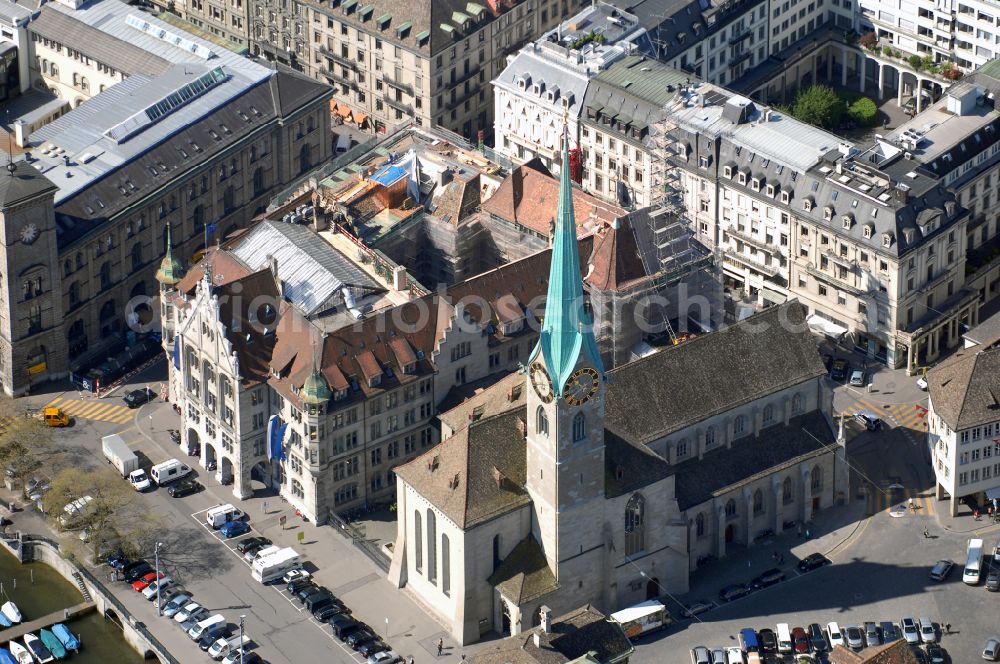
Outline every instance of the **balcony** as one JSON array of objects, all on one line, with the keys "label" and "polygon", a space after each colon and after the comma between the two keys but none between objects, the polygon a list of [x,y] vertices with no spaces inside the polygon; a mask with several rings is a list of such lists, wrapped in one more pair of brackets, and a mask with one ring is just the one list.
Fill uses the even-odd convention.
[{"label": "balcony", "polygon": [[738,43],[751,36],[753,32],[753,30],[749,28],[744,28],[744,29],[730,37],[728,41],[729,45],[733,45]]},{"label": "balcony", "polygon": [[816,278],[840,290],[842,290],[855,296],[860,296],[864,294],[863,290],[829,273],[823,271],[809,264],[805,266],[807,273]]},{"label": "balcony", "polygon": [[330,80],[356,89],[357,88],[357,84],[349,78],[337,73],[333,70],[322,66],[320,69],[321,74]]},{"label": "balcony", "polygon": [[478,75],[480,68],[471,68],[469,72],[467,72],[456,78],[449,79],[448,83],[449,87],[453,88]]},{"label": "balcony", "polygon": [[772,265],[767,265],[757,259],[747,256],[741,254],[732,249],[726,249],[724,252],[724,261],[729,264],[742,269],[750,269],[771,277],[777,277],[780,272],[780,268]]},{"label": "balcony", "polygon": [[448,112],[455,109],[466,101],[478,95],[479,89],[475,88],[461,95],[457,96],[455,100],[449,103],[445,107]]},{"label": "balcony", "polygon": [[388,86],[398,90],[409,96],[414,96],[414,90],[411,85],[400,83],[386,76],[385,76],[382,81]]},{"label": "balcony", "polygon": [[402,112],[406,115],[412,117],[414,114],[413,106],[397,100],[392,95],[386,94],[382,98],[386,105]]},{"label": "balcony", "polygon": [[733,56],[728,62],[728,66],[732,68],[737,66],[751,57],[752,53],[750,50],[748,50]]},{"label": "balcony", "polygon": [[320,53],[334,61],[355,71],[359,71],[359,63],[356,61],[344,56],[340,53],[334,51],[323,46],[319,46]]},{"label": "balcony", "polygon": [[771,255],[780,255],[779,249],[748,233],[742,232],[733,227],[724,229],[725,233],[732,237],[757,248]]}]

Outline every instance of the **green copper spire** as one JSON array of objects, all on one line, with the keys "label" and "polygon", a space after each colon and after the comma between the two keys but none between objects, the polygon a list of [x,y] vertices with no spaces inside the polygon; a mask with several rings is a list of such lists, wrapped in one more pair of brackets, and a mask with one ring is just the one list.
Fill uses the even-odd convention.
[{"label": "green copper spire", "polygon": [[325,378],[319,370],[317,365],[314,361],[312,372],[304,383],[301,392],[301,398],[304,404],[324,404],[332,398],[332,393]]},{"label": "green copper spire", "polygon": [[184,275],[183,267],[179,260],[173,257],[172,252],[171,231],[169,223],[167,226],[166,252],[161,262],[159,269],[156,274],[156,278],[161,284],[174,285],[180,281]]},{"label": "green copper spire", "polygon": [[566,381],[576,366],[582,350],[586,352],[593,367],[603,374],[604,370],[593,333],[592,322],[584,310],[582,279],[576,226],[573,207],[568,132],[564,132],[559,197],[553,238],[549,280],[543,325],[539,341],[530,360],[535,361],[540,351],[553,381],[556,394],[561,396]]}]

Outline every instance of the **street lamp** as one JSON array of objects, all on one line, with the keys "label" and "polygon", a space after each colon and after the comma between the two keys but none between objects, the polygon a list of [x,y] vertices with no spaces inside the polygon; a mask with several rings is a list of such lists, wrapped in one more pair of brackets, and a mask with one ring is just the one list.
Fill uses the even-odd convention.
[{"label": "street lamp", "polygon": [[155,569],[157,587],[156,590],[156,594],[157,612],[158,616],[162,616],[162,606],[160,600],[160,590],[161,586],[159,568],[159,560],[158,555],[160,547],[162,546],[162,542],[156,542],[154,549],[155,563],[156,571]]},{"label": "street lamp", "polygon": [[244,640],[244,625],[245,615],[240,615],[240,644],[239,646],[240,664],[244,664],[244,648],[243,644]]}]

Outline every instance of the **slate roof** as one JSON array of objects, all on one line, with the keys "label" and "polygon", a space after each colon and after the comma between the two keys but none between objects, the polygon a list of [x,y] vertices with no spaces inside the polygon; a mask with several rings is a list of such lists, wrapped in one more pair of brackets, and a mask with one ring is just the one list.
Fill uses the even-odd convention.
[{"label": "slate roof", "polygon": [[634,444],[605,429],[605,498],[613,498],[631,493],[664,479],[671,474],[672,469],[669,463],[645,445]]},{"label": "slate roof", "polygon": [[806,307],[793,301],[763,311],[730,327],[663,350],[607,372],[608,382],[606,393],[606,428],[623,439],[645,444],[685,427],[782,389],[813,379],[826,373],[813,336],[805,323]]},{"label": "slate roof", "polygon": [[[669,60],[690,48],[699,41],[707,40],[709,35],[721,32],[735,19],[743,16],[758,4],[763,4],[761,0],[752,0],[740,2],[709,2],[705,0],[641,0],[637,3],[632,0],[615,0],[613,4],[619,4],[637,16],[648,33],[637,41],[639,47],[664,61]],[[710,24],[705,18],[711,13],[716,17]]]},{"label": "slate roof", "polygon": [[[473,664],[561,664],[584,657],[591,653],[594,661],[609,664],[627,659],[632,653],[634,648],[619,624],[608,620],[601,612],[591,606],[587,605],[552,620],[550,632],[546,633],[538,627],[504,639],[478,651],[470,659]],[[537,633],[540,640],[539,646],[535,646],[534,638]]]},{"label": "slate roof", "polygon": [[989,317],[967,332],[962,336],[965,340],[973,342],[978,345],[991,345],[1000,339],[1000,311]]},{"label": "slate roof", "polygon": [[524,408],[527,396],[525,376],[519,372],[513,372],[499,379],[495,374],[476,382],[453,387],[438,406],[440,421],[455,431],[465,427],[475,421],[485,419],[512,410]]},{"label": "slate roof", "polygon": [[[539,160],[533,159],[517,167],[503,182],[491,198],[482,205],[482,211],[509,223],[525,226],[543,237],[549,237],[554,219],[559,190],[559,181],[553,177]],[[572,191],[574,211],[579,236],[590,233],[596,228],[624,214],[625,210],[615,205],[602,201],[575,186]]]},{"label": "slate roof", "polygon": [[29,25],[29,31],[38,35],[69,46],[87,56],[128,75],[139,74],[158,75],[166,72],[172,66],[170,61],[133,44],[114,37],[104,31],[89,25],[79,20],[50,4],[42,7],[38,17]]},{"label": "slate roof", "polygon": [[787,426],[780,424],[762,429],[757,437],[749,436],[733,441],[731,449],[720,448],[708,451],[703,458],[685,461],[676,467],[675,491],[679,509],[683,511],[704,503],[714,496],[730,491],[735,487],[763,477],[775,469],[796,464],[802,460],[827,454],[836,442],[836,436],[825,416],[818,409],[803,415],[791,418]]},{"label": "slate roof", "polygon": [[394,468],[394,472],[461,529],[468,529],[529,504],[531,499],[523,488],[525,482],[526,452],[524,436],[519,427],[523,427],[525,414],[522,408],[473,422],[425,453],[406,464]]},{"label": "slate roof", "polygon": [[56,191],[57,187],[36,169],[22,160],[14,163],[15,168],[12,173],[4,164],[4,169],[0,174],[0,208],[5,209],[38,196]]},{"label": "slate roof", "polygon": [[542,548],[530,533],[517,545],[488,579],[488,583],[498,589],[505,598],[519,606],[555,591],[559,586],[548,564]]},{"label": "slate roof", "polygon": [[213,294],[219,296],[220,319],[226,322],[226,336],[238,358],[240,374],[244,385],[250,386],[266,381],[268,377],[268,365],[275,341],[274,334],[265,334],[263,328],[255,322],[261,319],[260,311],[252,311],[252,307],[258,307],[262,304],[246,297],[244,293],[254,293],[276,302],[278,298],[278,290],[270,269],[264,269],[213,288]]},{"label": "slate roof", "polygon": [[928,372],[927,378],[930,401],[935,414],[941,417],[952,430],[959,431],[990,422],[1000,420],[1000,346],[989,347],[977,346],[961,350]]}]

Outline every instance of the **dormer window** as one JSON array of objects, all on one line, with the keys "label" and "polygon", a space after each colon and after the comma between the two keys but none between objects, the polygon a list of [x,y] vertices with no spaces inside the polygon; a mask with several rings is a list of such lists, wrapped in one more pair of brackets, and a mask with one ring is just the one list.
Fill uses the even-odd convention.
[{"label": "dormer window", "polygon": [[771,197],[775,197],[775,188],[773,184],[769,183],[768,183],[766,187],[766,194]]},{"label": "dormer window", "polygon": [[403,373],[412,375],[416,373],[416,363],[409,363],[403,366]]},{"label": "dormer window", "polygon": [[873,226],[870,224],[866,224],[863,229],[863,236],[866,238],[871,238],[873,233]]},{"label": "dormer window", "polygon": [[808,197],[803,199],[803,209],[808,212],[812,210],[813,206],[813,202],[811,198]]},{"label": "dormer window", "polygon": [[746,184],[747,177],[746,173],[742,172],[738,172],[738,180],[739,184],[744,185]]},{"label": "dormer window", "polygon": [[710,165],[710,157],[703,155],[699,157],[699,166],[702,168],[708,168]]},{"label": "dormer window", "polygon": [[559,88],[556,86],[554,86],[546,91],[546,101],[553,103],[559,98]]},{"label": "dormer window", "polygon": [[371,388],[378,387],[381,383],[381,374],[370,377],[368,383]]},{"label": "dormer window", "polygon": [[847,214],[842,215],[842,225],[845,230],[850,230],[853,225],[853,219],[851,215]]},{"label": "dormer window", "polygon": [[755,177],[751,179],[751,186],[752,190],[756,191],[760,191],[762,183],[762,178]]},{"label": "dormer window", "polygon": [[724,175],[727,179],[728,178],[732,179],[733,175],[733,170],[731,166],[729,165],[725,165],[723,171]]},{"label": "dormer window", "polygon": [[517,79],[517,85],[520,90],[524,91],[531,82],[531,76],[526,74]]},{"label": "dormer window", "polygon": [[834,213],[834,209],[830,206],[826,206],[824,209],[824,220],[831,220]]},{"label": "dormer window", "polygon": [[893,235],[890,233],[884,233],[882,236],[882,243],[884,247],[890,247],[893,242]]}]

